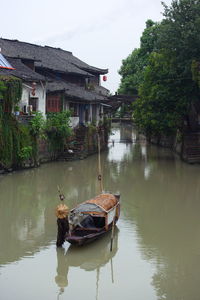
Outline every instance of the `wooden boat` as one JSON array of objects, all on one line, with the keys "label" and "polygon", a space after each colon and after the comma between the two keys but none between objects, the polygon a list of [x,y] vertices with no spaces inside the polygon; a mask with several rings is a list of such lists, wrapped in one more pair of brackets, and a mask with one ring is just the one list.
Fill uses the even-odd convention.
[{"label": "wooden boat", "polygon": [[69,225],[69,231],[66,235],[66,241],[72,244],[79,245],[83,245],[92,241],[100,237],[105,234],[113,228],[113,229],[119,217],[120,213],[120,195],[115,195],[108,193],[102,193],[94,198],[86,201],[80,204],[71,210],[68,217]]},{"label": "wooden boat", "polygon": [[[102,174],[101,170],[100,149],[100,141],[99,134],[97,134],[98,142],[98,172],[98,179],[100,186],[100,194],[94,198],[89,200],[85,201],[74,208],[70,210],[68,215],[68,208],[63,204],[57,206],[56,210],[58,229],[57,242],[57,246],[60,247],[65,240],[72,244],[77,245],[83,245],[92,241],[100,237],[105,234],[112,229],[111,244],[110,251],[112,251],[112,245],[114,233],[115,224],[119,218],[120,212],[120,194],[115,194],[107,193],[103,192]],[[61,201],[63,201],[65,197],[60,191],[58,186],[59,196]]]}]

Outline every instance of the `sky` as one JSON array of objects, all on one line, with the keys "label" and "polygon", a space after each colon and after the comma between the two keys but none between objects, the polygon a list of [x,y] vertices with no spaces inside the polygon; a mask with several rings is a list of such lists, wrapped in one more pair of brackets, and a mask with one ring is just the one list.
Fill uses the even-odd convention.
[{"label": "sky", "polygon": [[[54,47],[58,47],[72,52],[74,56],[93,66],[105,69],[109,69],[106,82],[102,82],[102,85],[110,90],[114,94],[119,87],[120,79],[118,72],[122,63],[122,59],[125,59],[134,49],[139,47],[141,35],[145,27],[145,23],[148,18],[157,21],[162,20],[162,16],[163,8],[160,0],[66,0],[36,0],[32,1],[22,0],[1,1],[0,37],[38,44],[43,46],[48,45]],[[171,0],[165,0],[166,5],[170,5]]]}]

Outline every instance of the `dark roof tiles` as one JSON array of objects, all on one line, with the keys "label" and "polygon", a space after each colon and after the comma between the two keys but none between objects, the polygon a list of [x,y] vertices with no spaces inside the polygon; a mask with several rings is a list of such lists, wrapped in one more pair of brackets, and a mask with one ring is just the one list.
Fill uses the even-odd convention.
[{"label": "dark roof tiles", "polygon": [[80,75],[81,76],[89,77],[93,74],[104,74],[109,71],[106,69],[101,69],[90,66],[77,58],[69,51],[65,51],[59,48],[55,48],[47,46],[45,47],[16,40],[11,40],[0,38],[0,47],[2,52],[4,56],[10,57],[35,60],[35,66],[62,72]]},{"label": "dark roof tiles", "polygon": [[108,69],[102,69],[91,66],[84,62],[79,59],[72,54],[72,52],[66,51],[62,49],[58,48],[48,47],[50,46],[44,46],[51,52],[55,54],[61,58],[62,59],[66,60],[72,64],[83,70],[96,74],[104,74],[108,73]]},{"label": "dark roof tiles", "polygon": [[44,76],[41,75],[35,72],[28,67],[22,63],[20,59],[8,58],[7,59],[11,65],[15,68],[14,70],[4,69],[0,69],[0,75],[12,75],[24,80],[25,81],[43,81],[45,80]]},{"label": "dark roof tiles", "polygon": [[55,92],[62,91],[66,94],[65,95],[70,97],[77,98],[77,100],[96,101],[98,102],[106,100],[108,98],[98,94],[94,91],[89,91],[84,88],[71,83],[67,83],[62,81],[55,81],[55,80],[52,82],[48,82],[47,88],[47,92]]}]

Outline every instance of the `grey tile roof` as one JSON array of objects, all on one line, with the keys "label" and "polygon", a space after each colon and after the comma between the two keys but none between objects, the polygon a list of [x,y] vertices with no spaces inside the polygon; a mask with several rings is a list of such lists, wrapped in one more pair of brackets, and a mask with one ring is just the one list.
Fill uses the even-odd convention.
[{"label": "grey tile roof", "polygon": [[62,49],[58,48],[48,47],[50,46],[45,46],[45,48],[48,48],[50,52],[54,53],[62,59],[66,60],[72,64],[83,70],[84,70],[93,74],[106,74],[108,73],[108,69],[102,69],[91,66],[84,62],[79,59],[72,54],[72,52],[66,51]]},{"label": "grey tile roof", "polygon": [[52,82],[48,82],[47,87],[47,92],[51,92],[62,91],[64,92],[66,96],[68,96],[78,100],[86,101],[90,101],[99,102],[107,100],[107,97],[98,94],[94,91],[89,91],[84,88],[71,83],[67,83],[63,81],[55,81],[55,80]]},{"label": "grey tile roof", "polygon": [[17,77],[25,81],[44,81],[45,79],[43,76],[35,72],[21,62],[21,59],[8,58],[7,56],[8,63],[9,62],[15,70],[3,69],[0,68],[0,75],[12,75]]},{"label": "grey tile roof", "polygon": [[82,76],[89,77],[95,73],[99,74],[103,74],[107,73],[107,70],[101,69],[96,68],[88,65],[77,58],[70,52],[59,49],[46,46],[45,47],[24,42],[21,42],[17,40],[11,40],[0,38],[0,47],[3,55],[10,57],[17,58],[30,59],[35,60],[35,66],[52,70],[57,71],[68,73],[75,74]]}]

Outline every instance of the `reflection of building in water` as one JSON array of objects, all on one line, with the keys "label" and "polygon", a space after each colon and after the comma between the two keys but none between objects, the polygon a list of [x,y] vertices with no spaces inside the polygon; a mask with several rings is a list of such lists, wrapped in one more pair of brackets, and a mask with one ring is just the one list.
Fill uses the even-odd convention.
[{"label": "reflection of building in water", "polygon": [[133,128],[131,124],[123,123],[121,123],[120,130],[120,142],[128,142],[126,143],[131,142],[132,144],[133,140]]},{"label": "reflection of building in water", "polygon": [[92,271],[97,270],[97,281],[96,292],[98,293],[99,272],[101,267],[105,266],[109,261],[111,264],[111,273],[112,283],[114,280],[112,264],[112,259],[117,252],[118,248],[118,234],[119,230],[116,226],[115,233],[113,244],[113,249],[110,253],[110,242],[111,236],[109,232],[107,235],[91,244],[80,247],[76,247],[71,245],[65,253],[65,248],[57,248],[57,273],[55,277],[55,281],[60,289],[59,295],[63,293],[65,288],[69,283],[68,278],[68,274],[71,267],[77,267],[85,270],[86,271]]}]

